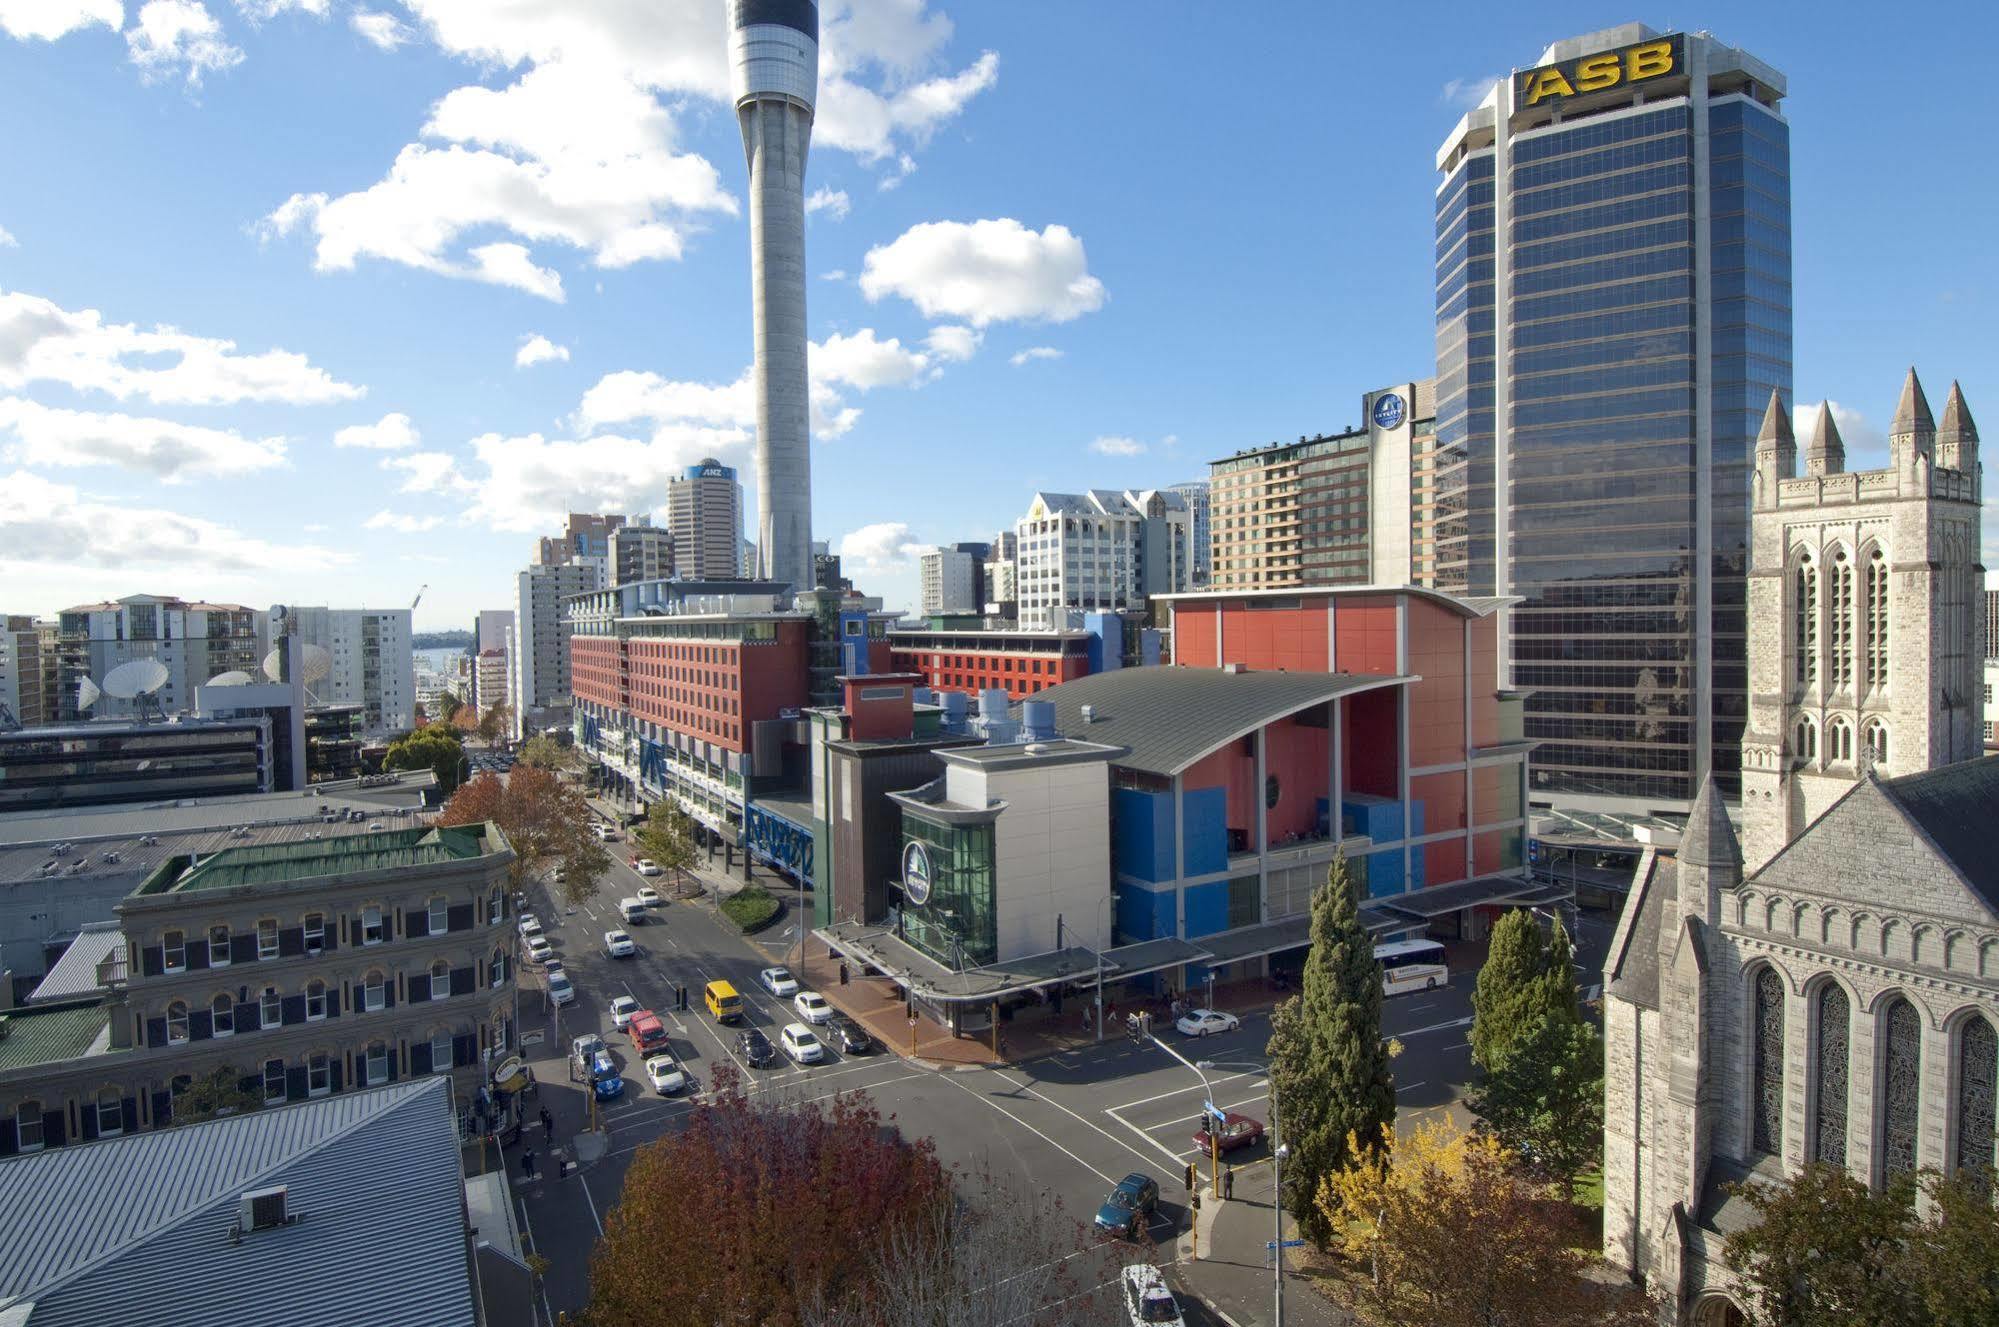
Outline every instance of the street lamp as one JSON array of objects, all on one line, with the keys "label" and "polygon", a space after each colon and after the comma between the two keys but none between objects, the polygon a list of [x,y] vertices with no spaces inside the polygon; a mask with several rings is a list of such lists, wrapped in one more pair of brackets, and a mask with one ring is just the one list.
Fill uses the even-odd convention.
[{"label": "street lamp", "polygon": [[1198,1069],[1233,1069],[1264,1074],[1269,1095],[1270,1109],[1269,1133],[1273,1141],[1273,1235],[1272,1248],[1274,1275],[1274,1326],[1282,1327],[1284,1278],[1284,1212],[1282,1186],[1282,1163],[1291,1156],[1288,1143],[1278,1142],[1278,1102],[1276,1085],[1270,1077],[1268,1066],[1251,1063],[1225,1064],[1204,1060],[1197,1064]]}]

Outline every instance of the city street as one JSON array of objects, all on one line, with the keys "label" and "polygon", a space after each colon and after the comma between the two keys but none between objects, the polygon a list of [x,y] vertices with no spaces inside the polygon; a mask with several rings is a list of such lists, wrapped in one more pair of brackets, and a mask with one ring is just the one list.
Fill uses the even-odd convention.
[{"label": "city street", "polygon": [[[1048,1192],[1075,1219],[1087,1222],[1108,1189],[1129,1172],[1143,1171],[1161,1182],[1161,1209],[1151,1233],[1159,1263],[1176,1263],[1176,1282],[1214,1300],[1239,1325],[1270,1321],[1269,1274],[1240,1251],[1260,1252],[1271,1231],[1271,1166],[1267,1143],[1239,1154],[1233,1202],[1217,1214],[1214,1237],[1220,1256],[1211,1266],[1191,1259],[1185,1165],[1199,1159],[1191,1140],[1206,1092],[1196,1074],[1157,1048],[1114,1035],[1099,1045],[997,1069],[931,1070],[882,1050],[861,1058],[830,1051],[822,1064],[751,1069],[735,1060],[735,1028],[718,1027],[701,1006],[700,987],[717,976],[731,981],[746,999],[749,1023],[772,1037],[796,1015],[757,983],[757,973],[771,962],[704,901],[666,903],[629,930],[641,950],[634,958],[612,959],[603,952],[602,932],[620,927],[615,900],[636,892],[640,879],[625,863],[630,845],[619,842],[616,865],[591,902],[541,918],[578,991],[577,1003],[551,1011],[534,970],[523,979],[522,1030],[543,1039],[528,1051],[562,1157],[574,1157],[573,1139],[588,1123],[588,1088],[570,1080],[566,1056],[571,1037],[597,1031],[623,1063],[626,1092],[602,1111],[608,1137],[603,1156],[560,1179],[538,1124],[525,1131],[522,1147],[535,1151],[539,1178],[523,1185],[518,1148],[507,1159],[532,1244],[551,1264],[545,1283],[547,1313],[577,1309],[587,1298],[588,1256],[635,1150],[683,1120],[718,1064],[734,1061],[755,1090],[813,1102],[844,1091],[865,1091],[907,1134],[933,1137],[946,1164],[991,1165]],[[1403,1045],[1396,1067],[1402,1128],[1456,1102],[1470,1073],[1468,1034],[1473,971],[1456,971],[1449,988],[1391,999],[1385,1007],[1384,1030]],[[1219,1107],[1269,1120],[1262,1075],[1268,1016],[1254,1013],[1235,1031],[1196,1041],[1165,1034],[1189,1060],[1215,1062],[1207,1075]],[[612,1030],[606,1003],[625,993],[662,1015],[693,1083],[688,1094],[666,1099],[652,1092],[625,1036]],[[1582,964],[1600,964],[1609,924],[1585,915]],[[774,949],[784,944],[789,920],[782,920],[763,936]],[[674,986],[689,988],[689,1011],[672,1010]]]}]

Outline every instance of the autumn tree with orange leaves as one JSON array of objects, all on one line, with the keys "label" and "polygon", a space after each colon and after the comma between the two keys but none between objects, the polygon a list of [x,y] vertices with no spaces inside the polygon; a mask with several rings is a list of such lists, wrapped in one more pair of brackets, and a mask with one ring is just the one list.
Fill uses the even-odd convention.
[{"label": "autumn tree with orange leaves", "polygon": [[509,869],[512,888],[520,890],[531,876],[554,866],[563,868],[562,893],[573,903],[588,897],[610,864],[609,855],[589,831],[590,812],[581,795],[548,771],[530,766],[516,766],[505,780],[488,771],[461,787],[446,803],[436,822],[443,827],[488,822],[498,825],[516,854]]}]

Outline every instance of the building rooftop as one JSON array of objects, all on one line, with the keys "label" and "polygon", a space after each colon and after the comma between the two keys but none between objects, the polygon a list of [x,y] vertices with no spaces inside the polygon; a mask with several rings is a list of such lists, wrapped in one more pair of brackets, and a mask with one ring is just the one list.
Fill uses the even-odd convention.
[{"label": "building rooftop", "polygon": [[[1042,691],[1031,699],[1055,704],[1057,729],[1065,735],[1124,746],[1129,753],[1116,759],[1118,765],[1167,776],[1179,774],[1216,749],[1292,713],[1354,693],[1409,683],[1414,677],[1341,673],[1240,671],[1176,667],[1126,668],[1075,680]],[[1081,712],[1085,705],[1093,712],[1087,722]]]},{"label": "building rooftop", "polygon": [[[426,770],[322,783],[301,791],[160,800],[74,808],[41,808],[0,814],[0,863],[5,863],[6,845],[68,842],[96,847],[119,839],[256,825],[316,825],[330,819],[326,807],[337,813],[355,810],[376,818],[424,810],[425,796],[436,787],[435,774]],[[0,864],[0,882],[10,878]]]},{"label": "building rooftop", "polygon": [[272,884],[290,884],[340,875],[409,868],[470,860],[506,849],[498,831],[484,824],[442,828],[412,828],[363,833],[326,839],[229,847],[204,858],[170,860],[143,883],[135,893],[150,896]]},{"label": "building rooftop", "polygon": [[98,974],[99,965],[107,958],[124,953],[125,939],[119,923],[114,920],[87,923],[27,999],[31,1004],[64,1001],[98,994],[104,989]]},{"label": "building rooftop", "polygon": [[[80,1059],[104,1051],[108,1046],[109,1007],[95,1000],[12,1010],[5,1014],[6,1035],[0,1038],[0,1071]],[[0,1162],[0,1209],[4,1209],[9,1176],[4,1164]],[[4,1233],[0,1233],[0,1283],[5,1281]],[[0,1301],[0,1322],[5,1322],[4,1301]]]},{"label": "building rooftop", "polygon": [[1249,599],[1294,599],[1402,595],[1425,599],[1451,608],[1468,618],[1485,617],[1522,600],[1520,596],[1460,596],[1413,585],[1342,585],[1293,587],[1266,589],[1210,589],[1152,595],[1152,599],[1159,602],[1192,604]]},{"label": "building rooftop", "polygon": [[1995,807],[1999,807],[1999,757],[1983,757],[1881,782],[1882,791],[1956,870],[1966,884],[1994,914],[1999,914],[1999,859],[1991,851],[1991,825]]},{"label": "building rooftop", "polygon": [[[427,1078],[176,1128],[63,1147],[0,1162],[0,1322],[19,1327],[62,1327],[141,1319],[152,1327],[267,1322],[309,1327],[475,1324],[479,1316],[468,1266],[461,1164],[448,1080]],[[294,1224],[232,1236],[244,1192],[282,1185]]]}]

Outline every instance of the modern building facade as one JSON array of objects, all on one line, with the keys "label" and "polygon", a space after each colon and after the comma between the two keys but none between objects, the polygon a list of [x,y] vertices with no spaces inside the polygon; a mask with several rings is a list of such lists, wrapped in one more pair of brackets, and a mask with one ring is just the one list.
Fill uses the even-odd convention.
[{"label": "modern building facade", "polygon": [[957,548],[934,548],[919,555],[919,612],[926,616],[945,614],[975,614],[981,611],[983,563],[970,552]]},{"label": "modern building facade", "polygon": [[1754,56],[1704,34],[1662,33],[1630,24],[1553,44],[1530,69],[1515,72],[1450,131],[1436,156],[1437,447],[1468,462],[1467,592],[1519,597],[1507,612],[1507,682],[1528,693],[1536,797],[1601,810],[1686,809],[1709,770],[1727,797],[1736,796],[1747,693],[1744,625],[1751,447],[1768,396],[1791,387],[1789,129],[1780,109],[1786,79]]},{"label": "modern building facade", "polygon": [[1123,612],[1144,611],[1146,602],[1139,575],[1145,518],[1118,490],[1089,490],[1081,494],[1038,492],[1015,527],[1017,542],[1016,579],[1021,626],[1044,629],[1063,619],[1066,610]]},{"label": "modern building facade", "polygon": [[[1105,658],[1104,627],[1097,630],[894,628],[888,634],[891,668],[920,677],[923,686],[933,691],[978,694],[998,688],[1011,700],[1022,700],[1049,688],[1103,669]],[[1110,618],[1109,666],[1118,667],[1120,632],[1113,614]]]},{"label": "modern building facade", "polygon": [[1166,491],[1178,495],[1188,511],[1191,532],[1188,583],[1185,588],[1196,590],[1207,588],[1211,582],[1213,562],[1213,539],[1210,517],[1211,482],[1207,479],[1168,486]]},{"label": "modern building facade", "polygon": [[608,562],[611,556],[611,540],[627,523],[626,517],[619,514],[588,514],[570,513],[563,533],[538,539],[533,558],[534,565],[559,565],[592,559]]},{"label": "modern building facade", "polygon": [[1890,779],[1970,759],[1982,752],[1985,725],[1981,483],[1976,425],[1955,383],[1938,423],[1911,368],[1889,429],[1890,465],[1880,470],[1849,473],[1831,409],[1821,406],[1799,476],[1793,427],[1780,396],[1772,392],[1756,443],[1750,608],[1750,726],[1743,745],[1744,864],[1754,872],[1846,794],[1869,768]]},{"label": "modern building facade", "polygon": [[640,516],[610,534],[608,563],[610,574],[609,584],[614,585],[646,580],[671,579],[675,573],[674,545],[670,531],[663,526],[652,526],[650,517]]},{"label": "modern building facade", "polygon": [[755,573],[742,570],[743,491],[733,468],[709,457],[668,481],[667,526],[673,541],[675,575],[698,580],[721,580]]},{"label": "modern building facade", "polygon": [[[0,703],[16,725],[33,726],[50,721],[44,708],[43,659],[37,622],[32,616],[0,614]],[[5,715],[0,715],[0,726],[7,722]]]},{"label": "modern building facade", "polygon": [[514,610],[480,610],[476,620],[473,646],[470,653],[476,656],[490,650],[504,650],[507,646],[509,634],[516,628]]},{"label": "modern building facade", "polygon": [[0,811],[267,792],[274,788],[279,761],[271,721],[259,715],[206,719],[179,715],[171,722],[96,721],[0,732]]},{"label": "modern building facade", "polygon": [[152,698],[167,713],[192,707],[195,688],[224,672],[258,673],[269,644],[267,614],[242,605],[187,601],[167,596],[133,595],[119,600],[72,607],[59,614],[57,638],[60,704],[53,721],[74,722],[83,714],[100,717],[131,717],[139,713],[139,702],[103,694],[86,712],[78,709],[79,686],[87,678],[99,682],[118,665],[142,658],[158,660],[167,670],[167,681]]},{"label": "modern building facade", "polygon": [[[511,672],[509,686],[510,724],[513,737],[519,741],[535,726],[537,714],[553,705],[566,705],[571,692],[569,630],[564,605],[569,598],[604,588],[606,559],[588,558],[563,563],[532,565],[517,574],[516,632],[513,650],[507,662]],[[634,526],[616,531],[610,538],[618,541]]]},{"label": "modern building facade", "polygon": [[289,635],[327,650],[331,661],[331,675],[313,685],[314,698],[319,702],[360,705],[363,731],[373,735],[400,733],[413,727],[416,698],[415,665],[412,644],[412,609],[338,609],[297,605],[271,609],[274,634]]}]

